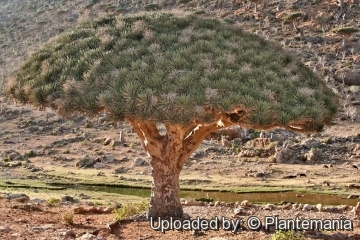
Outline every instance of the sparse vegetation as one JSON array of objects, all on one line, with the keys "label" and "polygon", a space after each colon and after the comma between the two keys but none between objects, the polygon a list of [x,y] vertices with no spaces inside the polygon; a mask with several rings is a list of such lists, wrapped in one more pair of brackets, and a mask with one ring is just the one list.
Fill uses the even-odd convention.
[{"label": "sparse vegetation", "polygon": [[130,218],[131,217],[141,213],[148,209],[149,205],[149,203],[145,201],[144,201],[140,203],[129,203],[125,205],[123,205],[118,209],[114,210],[115,218],[117,220]]},{"label": "sparse vegetation", "polygon": [[70,213],[66,214],[65,213],[62,217],[62,221],[63,221],[65,225],[71,225],[75,222],[73,220],[74,214]]},{"label": "sparse vegetation", "polygon": [[293,230],[289,231],[285,231],[277,230],[273,235],[272,233],[271,240],[305,240],[305,238],[302,232],[296,232]]},{"label": "sparse vegetation", "polygon": [[47,201],[50,206],[58,205],[60,203],[60,199],[59,199],[52,197]]}]

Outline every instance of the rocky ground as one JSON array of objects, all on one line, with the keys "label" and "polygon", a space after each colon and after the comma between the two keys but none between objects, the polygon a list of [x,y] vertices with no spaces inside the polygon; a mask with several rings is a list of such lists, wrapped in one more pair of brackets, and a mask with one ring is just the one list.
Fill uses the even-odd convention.
[{"label": "rocky ground", "polygon": [[[217,240],[234,239],[270,239],[274,232],[274,228],[269,226],[269,230],[265,230],[264,222],[265,216],[272,216],[281,219],[295,219],[295,216],[302,220],[317,219],[331,219],[352,221],[348,227],[354,230],[336,231],[301,231],[293,234],[298,237],[293,239],[360,239],[359,218],[355,218],[352,212],[345,209],[335,208],[337,209],[322,208],[310,210],[306,210],[306,206],[300,207],[293,205],[288,208],[269,204],[265,206],[255,205],[245,201],[239,205],[233,206],[183,206],[186,213],[185,219],[193,219],[197,217],[208,220],[223,217],[227,220],[245,221],[237,231],[228,229],[224,230],[221,222],[213,227],[219,230],[181,230],[169,230],[164,233],[152,229],[150,224],[142,215],[129,219],[114,221],[114,214],[110,213],[113,207],[93,206],[91,202],[74,203],[75,199],[69,196],[57,205],[42,202],[38,199],[29,200],[26,196],[11,194],[0,200],[0,208],[2,213],[0,217],[0,233],[1,239],[77,239],[81,240],[100,239],[207,239]],[[263,225],[259,231],[250,231],[247,221],[251,216],[255,216],[262,220]],[[159,227],[155,221],[153,227]],[[285,239],[291,239],[288,235]]]},{"label": "rocky ground", "polygon": [[[160,239],[172,236],[178,239],[208,239],[221,236],[225,239],[269,239],[275,230],[265,231],[240,231],[236,234],[226,231],[208,231],[197,233],[190,231],[169,231],[163,234],[151,229],[148,221],[139,220],[115,224],[109,228],[107,224],[114,223],[115,214],[94,212],[74,215],[74,223],[68,226],[64,222],[63,217],[71,214],[81,205],[88,209],[93,209],[94,202],[101,202],[102,206],[113,206],[115,201],[122,203],[121,198],[117,201],[104,196],[98,198],[90,196],[90,200],[73,191],[69,196],[77,202],[67,202],[64,194],[60,195],[64,201],[57,206],[48,205],[52,196],[50,183],[77,182],[137,185],[150,186],[150,170],[147,157],[133,131],[124,123],[120,123],[116,126],[106,120],[103,116],[98,119],[92,119],[80,116],[69,119],[63,119],[49,110],[41,112],[26,106],[15,106],[2,99],[3,109],[0,118],[1,123],[0,144],[1,165],[0,180],[3,197],[0,202],[2,222],[0,230],[2,239],[26,239],[29,235],[36,239],[60,239],[76,237],[80,239]],[[261,131],[249,131],[246,136],[243,129],[231,128],[223,132],[215,133],[206,140],[187,162],[181,174],[181,185],[205,189],[241,189],[241,187],[270,189],[276,187],[291,189],[300,189],[304,191],[339,193],[344,197],[355,198],[359,195],[359,170],[352,165],[358,166],[360,153],[359,145],[360,139],[356,122],[352,123],[351,134],[342,137],[329,134],[336,131],[337,123],[344,121],[337,120],[322,133],[311,135],[296,134],[279,129],[267,132],[265,138],[260,138]],[[256,216],[263,220],[265,216],[278,216],[285,219],[297,216],[303,218],[338,219],[342,216],[352,221],[354,231],[306,231],[301,235],[309,239],[357,239],[359,232],[359,217],[354,217],[353,208],[357,201],[337,206],[287,204],[285,198],[283,204],[252,205],[245,206],[220,203],[216,206],[207,206],[187,198],[184,202],[185,213],[193,218],[197,216],[208,220],[216,216],[231,219],[247,218],[251,216]],[[16,190],[20,193],[26,192],[30,198],[8,199],[15,190],[17,186],[26,186],[30,190]],[[120,142],[120,130],[124,139]],[[51,194],[40,195],[44,191]]]}]

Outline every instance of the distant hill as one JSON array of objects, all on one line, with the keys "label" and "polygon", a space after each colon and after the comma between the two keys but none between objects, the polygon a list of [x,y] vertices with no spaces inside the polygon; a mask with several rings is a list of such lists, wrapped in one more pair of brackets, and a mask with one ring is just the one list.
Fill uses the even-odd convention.
[{"label": "distant hill", "polygon": [[[318,0],[306,1],[283,1],[209,0],[161,0],[157,1],[129,0],[114,1],[108,0],[43,0],[2,0],[0,7],[0,88],[3,84],[5,79],[14,74],[28,56],[39,48],[50,39],[67,30],[78,23],[87,19],[108,14],[120,15],[134,13],[141,11],[159,11],[163,10],[182,11],[189,11],[205,17],[215,17],[224,19],[235,24],[239,24],[246,30],[261,35],[265,38],[276,42],[302,56],[304,62],[322,75],[329,84],[340,92],[344,91],[336,81],[341,83],[343,79],[351,85],[357,85],[354,79],[360,71],[360,55],[359,32],[355,33],[347,40],[345,48],[341,46],[342,37],[333,30],[344,26],[358,28],[360,27],[360,7],[359,0],[345,0],[343,6],[338,6],[337,0],[323,1]],[[258,2],[256,13],[254,2]]]}]

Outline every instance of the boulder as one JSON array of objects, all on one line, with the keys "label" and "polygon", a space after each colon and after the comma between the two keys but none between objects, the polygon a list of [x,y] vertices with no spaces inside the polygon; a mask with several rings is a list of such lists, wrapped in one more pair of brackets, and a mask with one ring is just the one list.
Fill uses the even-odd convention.
[{"label": "boulder", "polygon": [[355,69],[351,70],[343,70],[337,71],[335,76],[335,80],[341,83],[343,83],[343,82],[347,85],[351,85],[360,86],[360,69]]},{"label": "boulder", "polygon": [[79,237],[75,239],[82,240],[94,240],[98,239],[97,236],[90,233],[86,233],[80,237]]},{"label": "boulder", "polygon": [[312,149],[308,152],[304,154],[305,157],[307,161],[314,162],[316,162],[324,159],[325,158],[324,155],[319,149],[314,148]]},{"label": "boulder", "polygon": [[17,152],[13,152],[8,155],[8,156],[10,160],[21,160],[22,158],[21,154],[20,154]]},{"label": "boulder", "polygon": [[320,140],[312,138],[308,139],[305,139],[300,143],[306,146],[306,148],[310,149],[314,148],[318,148],[319,147],[321,143]]},{"label": "boulder", "polygon": [[96,169],[99,169],[107,167],[106,166],[106,164],[98,162],[97,162],[92,166]]},{"label": "boulder", "polygon": [[288,162],[292,154],[291,150],[287,148],[283,148],[281,149],[275,153],[276,164],[277,163],[281,163]]},{"label": "boulder", "polygon": [[91,167],[96,163],[96,159],[92,157],[88,156],[90,155],[86,155],[82,157],[81,158],[78,162],[76,162],[75,166],[80,168],[85,167]]},{"label": "boulder", "polygon": [[209,134],[206,138],[207,140],[214,139],[221,139],[221,136],[226,136],[227,140],[231,141],[232,140],[236,138],[242,138],[244,133],[243,129],[241,127],[237,126],[232,126],[234,127],[229,127],[220,129],[213,132]]},{"label": "boulder", "polygon": [[7,149],[0,154],[0,157],[5,157],[9,159],[10,160],[22,160],[22,155],[16,151],[12,149]]},{"label": "boulder", "polygon": [[301,209],[304,211],[309,211],[313,209],[313,207],[309,204],[304,204],[303,208]]},{"label": "boulder", "polygon": [[116,173],[125,173],[129,170],[128,169],[124,167],[120,167],[116,169],[113,171]]},{"label": "boulder", "polygon": [[24,198],[26,198],[30,200],[29,196],[25,194],[7,194],[6,197],[8,199]]},{"label": "boulder", "polygon": [[133,163],[132,166],[132,167],[145,166],[147,165],[147,161],[145,159],[141,158],[136,158]]},{"label": "boulder", "polygon": [[109,154],[105,156],[104,157],[102,161],[102,163],[113,163],[115,160],[114,156],[110,154]]},{"label": "boulder", "polygon": [[12,231],[8,226],[0,226],[0,233],[8,233]]}]

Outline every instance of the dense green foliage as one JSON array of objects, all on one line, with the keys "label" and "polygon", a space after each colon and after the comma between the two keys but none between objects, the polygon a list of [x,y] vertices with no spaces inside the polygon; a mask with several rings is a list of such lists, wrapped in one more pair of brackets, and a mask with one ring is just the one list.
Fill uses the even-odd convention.
[{"label": "dense green foliage", "polygon": [[16,82],[8,85],[7,94],[25,103],[29,102],[38,106],[50,106],[65,115],[75,112],[94,114],[105,108],[115,120],[121,120],[127,117],[139,117],[161,122],[188,123],[194,119],[207,122],[212,121],[218,112],[228,112],[235,108],[245,109],[248,113],[246,121],[247,126],[261,127],[284,126],[303,120],[312,124],[311,129],[317,129],[325,122],[329,122],[336,111],[337,103],[335,94],[310,70],[301,63],[297,57],[285,51],[280,47],[255,35],[244,32],[239,26],[214,19],[206,19],[193,15],[179,16],[167,13],[149,13],[140,15],[127,15],[123,17],[107,17],[86,22],[69,32],[58,37],[32,56],[19,71]]}]

